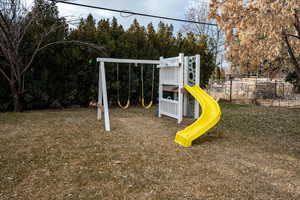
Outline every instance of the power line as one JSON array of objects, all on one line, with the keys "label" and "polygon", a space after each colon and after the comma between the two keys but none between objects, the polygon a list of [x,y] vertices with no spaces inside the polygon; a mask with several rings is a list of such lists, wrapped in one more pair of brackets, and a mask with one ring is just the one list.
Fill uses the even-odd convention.
[{"label": "power line", "polygon": [[121,10],[108,8],[95,6],[83,4],[76,3],[64,1],[54,0],[50,0],[59,3],[67,4],[77,6],[90,8],[104,10],[114,12],[123,13],[132,15],[136,15],[140,16],[156,18],[169,20],[176,21],[191,23],[198,24],[214,26],[217,26],[217,24],[202,22],[195,21],[182,19],[176,18],[167,17],[163,16],[153,15],[143,13],[139,13],[125,10]]}]

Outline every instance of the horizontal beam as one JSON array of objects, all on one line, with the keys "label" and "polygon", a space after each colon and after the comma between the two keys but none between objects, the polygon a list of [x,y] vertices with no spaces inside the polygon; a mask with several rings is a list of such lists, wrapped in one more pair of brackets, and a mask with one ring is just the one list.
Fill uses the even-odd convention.
[{"label": "horizontal beam", "polygon": [[97,62],[115,63],[124,63],[141,64],[153,64],[158,65],[160,64],[160,60],[147,60],[131,59],[124,59],[108,58],[97,58]]}]

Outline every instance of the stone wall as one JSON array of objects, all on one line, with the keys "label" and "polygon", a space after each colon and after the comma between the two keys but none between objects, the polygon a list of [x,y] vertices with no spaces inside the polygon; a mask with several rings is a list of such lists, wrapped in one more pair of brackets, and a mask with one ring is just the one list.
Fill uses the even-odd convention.
[{"label": "stone wall", "polygon": [[289,83],[281,81],[276,80],[260,79],[236,79],[238,80],[220,81],[210,81],[208,88],[208,93],[216,99],[221,99],[235,103],[239,103],[246,104],[255,103],[260,105],[269,106],[282,106],[287,107],[296,106],[300,106],[300,99],[299,94],[295,94],[293,90],[293,85]]}]

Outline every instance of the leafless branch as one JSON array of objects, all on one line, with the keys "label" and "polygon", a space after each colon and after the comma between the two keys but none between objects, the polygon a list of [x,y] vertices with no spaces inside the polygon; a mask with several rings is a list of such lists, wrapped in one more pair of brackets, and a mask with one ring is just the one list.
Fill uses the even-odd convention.
[{"label": "leafless branch", "polygon": [[[44,16],[40,8],[37,0],[34,0],[34,6],[29,11],[25,8],[23,0],[8,0],[2,1],[0,0],[0,51],[1,61],[4,60],[4,64],[0,66],[0,73],[7,79],[11,86],[12,95],[14,99],[15,111],[20,111],[21,109],[20,103],[21,95],[24,94],[24,75],[31,65],[39,52],[51,46],[61,44],[74,44],[89,47],[101,52],[103,52],[103,48],[97,45],[86,42],[71,40],[73,41],[57,41],[51,42],[47,41],[50,35],[65,27],[65,19],[56,19],[53,24],[44,26]],[[33,32],[33,37],[30,46],[32,50],[30,50],[24,54],[21,53],[21,46],[24,42],[24,39],[29,32],[30,28],[33,24],[36,29]]]},{"label": "leafless branch", "polygon": [[100,52],[103,52],[104,48],[94,44],[86,42],[73,40],[69,40],[71,41],[58,41],[50,43],[47,44],[43,46],[36,49],[27,65],[24,69],[21,74],[25,73],[31,65],[35,57],[38,53],[39,52],[44,49],[54,45],[61,44],[76,44],[82,46],[90,47]]},{"label": "leafless branch", "polygon": [[[38,15],[37,12],[33,12],[35,13],[32,13],[30,18],[26,24],[26,20],[28,19],[24,18],[23,22],[24,20],[24,25],[22,26],[24,26],[23,30],[20,30],[19,33],[20,34],[17,45],[16,44],[16,49],[18,50],[21,43],[21,42],[26,34],[28,29],[36,19]],[[21,25],[20,27],[22,27]]]},{"label": "leafless branch", "polygon": [[[7,24],[6,20],[1,11],[0,12],[0,20],[1,18],[0,24],[0,29],[8,44],[12,46],[10,47],[13,47],[13,44],[9,36],[10,34],[7,27],[8,27],[8,22]],[[3,23],[1,23],[2,20]]]},{"label": "leafless branch", "polygon": [[0,68],[0,71],[3,75],[8,81],[9,83],[11,81],[7,74],[4,72],[5,71]]},{"label": "leafless branch", "polygon": [[300,39],[300,37],[296,35],[288,34],[286,34],[287,36],[297,38],[295,39]]}]

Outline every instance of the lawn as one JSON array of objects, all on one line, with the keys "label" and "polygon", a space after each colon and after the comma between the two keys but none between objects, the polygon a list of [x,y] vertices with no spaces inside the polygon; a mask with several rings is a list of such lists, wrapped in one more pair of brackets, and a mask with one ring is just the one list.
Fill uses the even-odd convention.
[{"label": "lawn", "polygon": [[111,109],[111,132],[103,132],[103,125],[95,120],[96,112],[92,109],[73,109],[36,111],[20,113],[0,113],[0,199],[29,199],[33,200],[56,199],[133,199],[138,200],[147,199],[168,200],[249,199],[300,199],[300,109],[269,108],[253,106],[245,106],[222,104],[222,119],[219,124],[206,135],[196,140],[191,148],[186,148],[179,146],[173,142],[176,132],[193,121],[186,118],[183,124],[177,125],[175,120],[167,118],[158,118],[154,116],[155,110],[145,110],[141,108],[131,108],[125,111],[117,108]]}]

